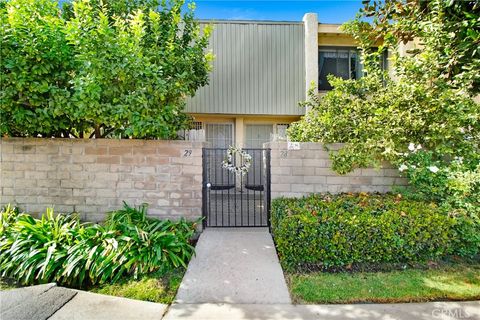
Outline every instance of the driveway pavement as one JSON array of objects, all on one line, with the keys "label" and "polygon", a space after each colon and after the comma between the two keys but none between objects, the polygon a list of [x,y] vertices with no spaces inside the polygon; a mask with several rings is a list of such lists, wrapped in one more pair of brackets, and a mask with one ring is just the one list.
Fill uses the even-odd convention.
[{"label": "driveway pavement", "polygon": [[48,319],[55,320],[71,319],[94,320],[119,320],[123,319],[160,320],[167,309],[167,305],[109,296],[91,293],[58,287],[54,284],[41,285],[4,291],[0,291],[0,320],[44,320]]}]

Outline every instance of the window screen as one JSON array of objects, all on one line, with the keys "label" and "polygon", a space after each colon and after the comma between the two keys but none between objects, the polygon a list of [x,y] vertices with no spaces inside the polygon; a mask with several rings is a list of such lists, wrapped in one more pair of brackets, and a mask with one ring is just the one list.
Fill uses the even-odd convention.
[{"label": "window screen", "polygon": [[337,49],[333,48],[319,48],[319,82],[318,80],[319,90],[331,90],[332,88],[328,82],[327,77],[329,74],[346,79],[358,79],[361,75],[362,70],[358,52],[353,48],[341,48]]}]

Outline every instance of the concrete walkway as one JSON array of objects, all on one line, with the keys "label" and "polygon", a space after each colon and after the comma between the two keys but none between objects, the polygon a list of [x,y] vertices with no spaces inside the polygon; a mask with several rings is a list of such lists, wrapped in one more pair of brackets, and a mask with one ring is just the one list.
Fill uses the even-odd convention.
[{"label": "concrete walkway", "polygon": [[245,304],[241,305],[223,304],[178,304],[172,305],[163,320],[248,320],[345,320],[444,320],[457,320],[461,319],[472,320],[480,320],[480,301],[472,301],[470,302],[443,302],[396,304],[362,304],[340,305],[289,305],[285,304],[277,305],[253,305]]},{"label": "concrete walkway", "polygon": [[207,228],[201,235],[196,247],[196,256],[191,260],[176,297],[176,302],[189,304],[208,303],[257,304],[287,304],[291,302],[282,269],[279,263],[272,238],[267,228],[235,228],[221,229]]},{"label": "concrete walkway", "polygon": [[58,287],[54,284],[41,285],[10,290],[0,291],[0,320],[44,320],[48,319],[55,320],[71,319],[106,320],[130,319],[153,320],[161,320],[167,308],[167,305],[109,296]]}]

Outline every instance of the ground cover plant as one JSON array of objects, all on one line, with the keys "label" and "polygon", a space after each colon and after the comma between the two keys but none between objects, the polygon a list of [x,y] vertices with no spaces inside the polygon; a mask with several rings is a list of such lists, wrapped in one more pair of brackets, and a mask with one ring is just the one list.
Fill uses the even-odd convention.
[{"label": "ground cover plant", "polygon": [[450,211],[434,202],[404,197],[400,194],[319,194],[301,198],[283,198],[272,200],[272,231],[280,260],[285,272],[290,292],[295,303],[348,303],[369,302],[384,303],[415,302],[439,300],[474,300],[480,298],[480,225],[474,218],[461,215],[450,215]]},{"label": "ground cover plant", "polygon": [[126,277],[138,278],[159,271],[166,273],[179,268],[184,268],[193,254],[194,249],[190,242],[195,230],[194,224],[183,220],[175,222],[147,217],[145,205],[134,209],[126,204],[124,208],[110,213],[106,221],[102,224],[82,223],[76,214],[54,214],[53,209],[48,209],[38,220],[7,205],[1,212],[0,237],[0,276],[14,280],[23,285],[51,282],[70,287],[85,288],[93,285],[118,282]]}]

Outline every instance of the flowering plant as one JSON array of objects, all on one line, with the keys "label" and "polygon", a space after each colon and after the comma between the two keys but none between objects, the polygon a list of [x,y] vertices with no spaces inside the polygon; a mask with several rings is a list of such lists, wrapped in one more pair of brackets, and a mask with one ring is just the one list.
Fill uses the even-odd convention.
[{"label": "flowering plant", "polygon": [[[226,155],[222,163],[222,167],[227,170],[236,174],[237,175],[245,175],[248,171],[251,165],[252,156],[240,148],[234,147],[235,146],[230,146],[227,151]],[[240,155],[241,161],[241,166],[234,166],[234,155],[238,153]]]},{"label": "flowering plant", "polygon": [[458,235],[456,239],[459,254],[467,256],[474,256],[480,252],[480,153],[471,153],[468,157],[450,156],[435,153],[431,150],[425,151],[421,147],[410,144],[407,152],[400,155],[401,160],[398,164],[399,171],[409,179],[409,187],[402,190],[405,196],[418,200],[437,201],[440,212],[456,217],[457,223],[455,229]]},{"label": "flowering plant", "polygon": [[401,174],[407,177],[414,195],[418,198],[437,201],[451,208],[463,208],[473,212],[480,204],[480,160],[473,157],[467,160],[461,157],[438,157],[431,151],[426,151],[419,145],[410,144],[408,148],[409,152],[403,154],[401,162],[398,167]]}]

